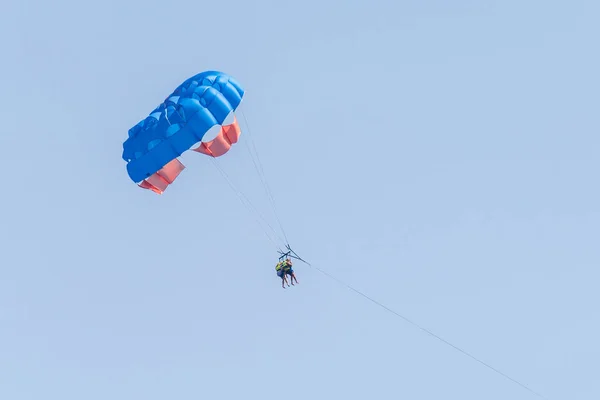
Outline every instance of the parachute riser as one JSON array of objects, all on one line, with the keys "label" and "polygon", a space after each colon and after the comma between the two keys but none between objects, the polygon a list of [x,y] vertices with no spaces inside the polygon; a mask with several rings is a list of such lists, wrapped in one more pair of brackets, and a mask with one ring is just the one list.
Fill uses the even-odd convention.
[{"label": "parachute riser", "polygon": [[296,252],[292,250],[288,243],[287,245],[286,243],[286,249],[289,251],[285,252],[284,252],[280,250],[277,252],[280,254],[279,261],[282,261],[284,258],[288,257],[299,260],[300,261],[310,266],[312,265],[306,261],[305,260],[298,256]]}]

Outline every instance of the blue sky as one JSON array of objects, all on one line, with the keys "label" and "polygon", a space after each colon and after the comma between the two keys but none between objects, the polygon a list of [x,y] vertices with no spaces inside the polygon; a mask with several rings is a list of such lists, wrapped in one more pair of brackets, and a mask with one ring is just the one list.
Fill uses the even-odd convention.
[{"label": "blue sky", "polygon": [[[248,399],[398,399],[523,400],[536,397],[309,267],[297,265],[299,285],[282,291],[274,270],[276,249],[206,156],[184,154],[186,169],[162,197],[138,188],[128,179],[120,151],[128,131],[187,77],[210,68],[233,74],[247,89],[243,107],[289,242],[305,259],[551,399],[591,399],[600,397],[598,289],[600,249],[600,190],[598,185],[600,57],[597,51],[599,4],[593,1],[302,1],[231,1],[220,3],[196,1],[7,1],[0,8],[3,61],[0,65],[0,155],[4,163],[0,234],[3,258],[0,286],[0,398],[13,400]],[[247,150],[249,135],[244,131],[240,144],[217,162],[274,227],[276,222]]]}]

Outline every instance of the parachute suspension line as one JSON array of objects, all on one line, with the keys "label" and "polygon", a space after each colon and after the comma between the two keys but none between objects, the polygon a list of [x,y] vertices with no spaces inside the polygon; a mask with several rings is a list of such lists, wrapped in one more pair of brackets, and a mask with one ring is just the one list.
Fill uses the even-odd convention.
[{"label": "parachute suspension line", "polygon": [[286,244],[289,244],[289,241],[277,212],[274,197],[266,178],[266,174],[264,172],[263,165],[260,159],[256,145],[251,133],[251,130],[246,116],[243,109],[243,105],[239,107],[247,129],[249,140],[256,155],[256,160],[247,142],[245,142],[248,151],[251,157],[256,170],[262,183],[268,198],[271,204],[272,211],[283,234]]},{"label": "parachute suspension line", "polygon": [[[281,246],[277,243],[277,239],[283,242],[283,241],[272,226],[268,223],[262,215],[254,206],[250,201],[233,183],[229,177],[226,173],[218,164],[216,159],[212,157],[209,157],[213,163],[215,167],[221,174],[227,182],[232,190],[234,191],[244,206],[251,212],[255,212],[258,217],[256,221],[264,232],[267,237],[275,247],[281,251]],[[261,223],[261,220],[273,231],[275,239],[271,235],[265,228]]]},{"label": "parachute suspension line", "polygon": [[[543,399],[547,398],[530,388],[524,384],[511,377],[471,354],[446,340],[436,334],[404,316],[369,296],[358,290],[336,277],[317,267],[312,265],[301,259],[297,258],[304,262],[319,272],[366,299],[378,306],[398,317],[424,332],[456,350],[486,367],[496,373],[518,385],[535,395]],[[287,253],[280,252],[283,258]],[[288,250],[295,254],[287,245]]]}]

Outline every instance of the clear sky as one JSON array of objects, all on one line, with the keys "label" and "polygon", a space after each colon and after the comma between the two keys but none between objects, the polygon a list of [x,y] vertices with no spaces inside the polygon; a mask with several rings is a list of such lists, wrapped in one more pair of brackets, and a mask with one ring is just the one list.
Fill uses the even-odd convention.
[{"label": "clear sky", "polygon": [[[183,156],[187,168],[162,197],[139,188],[127,176],[121,153],[128,129],[144,117],[187,77],[211,68],[233,75],[247,90],[243,107],[286,233],[296,251],[312,263],[551,399],[600,399],[599,291],[600,230],[599,139],[600,4],[596,0],[315,1],[49,1],[7,0],[0,7],[1,62],[0,67],[0,156],[3,162],[0,226],[2,257],[0,281],[0,398],[7,400],[319,399],[526,400],[535,396],[307,266],[296,265],[300,285],[283,290],[275,274],[276,249],[208,158],[194,153]],[[276,221],[248,153],[249,137],[245,131],[239,144],[217,163],[276,228]]]}]

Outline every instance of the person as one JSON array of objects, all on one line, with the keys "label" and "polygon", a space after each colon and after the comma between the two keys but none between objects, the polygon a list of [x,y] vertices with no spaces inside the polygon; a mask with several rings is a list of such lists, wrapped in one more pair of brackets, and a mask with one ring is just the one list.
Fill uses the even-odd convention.
[{"label": "person", "polygon": [[290,258],[289,257],[284,261],[283,268],[285,275],[290,275],[290,280],[292,285],[294,285],[294,279],[298,284],[298,281],[295,275],[294,271],[292,267],[292,262]]},{"label": "person", "polygon": [[284,270],[284,264],[286,263],[281,261],[277,263],[275,268],[277,272],[277,276],[281,278],[282,280],[282,288],[286,289],[285,288],[284,284],[287,284],[288,288],[290,286],[287,280],[287,275]]}]

